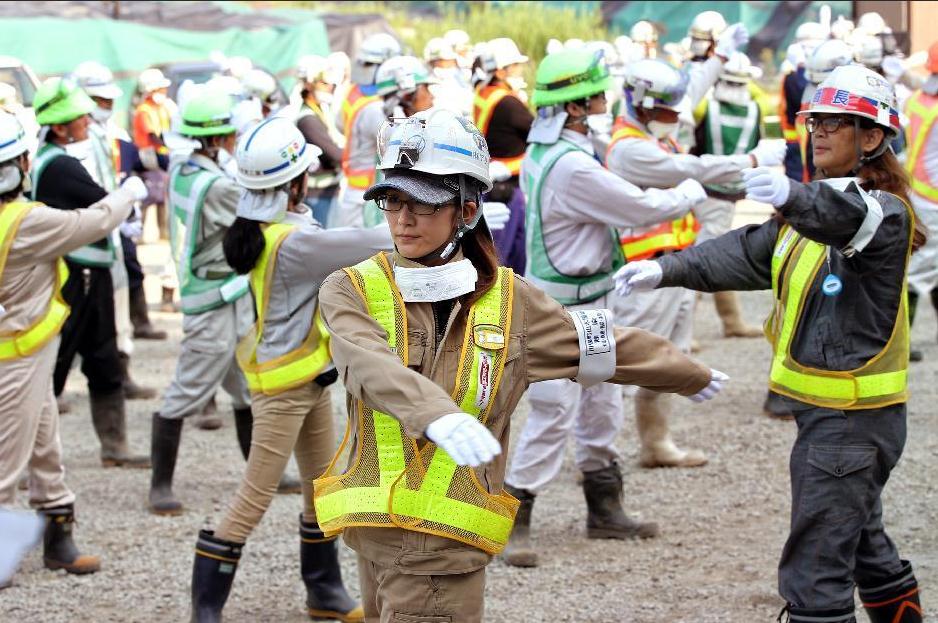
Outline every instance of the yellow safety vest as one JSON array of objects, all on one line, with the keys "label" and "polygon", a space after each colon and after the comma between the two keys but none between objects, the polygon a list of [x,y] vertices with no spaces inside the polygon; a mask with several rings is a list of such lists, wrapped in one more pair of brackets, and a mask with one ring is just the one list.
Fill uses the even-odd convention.
[{"label": "yellow safety vest", "polygon": [[[906,289],[904,282],[895,324],[889,340],[881,352],[857,369],[846,371],[833,371],[808,367],[798,363],[790,353],[791,343],[801,321],[805,302],[811,285],[816,281],[819,270],[826,262],[827,246],[803,237],[786,224],[779,233],[772,259],[772,283],[776,306],[765,323],[765,332],[774,349],[769,385],[771,390],[809,404],[843,410],[871,409],[906,402],[908,398],[907,371],[909,356],[909,328]],[[908,243],[907,263],[911,248],[911,238]]]},{"label": "yellow safety vest", "polygon": [[[692,213],[688,212],[684,217],[661,223],[638,235],[621,236],[620,242],[623,253],[628,261],[634,261],[651,258],[660,252],[680,250],[692,246],[696,240],[700,227]],[[667,148],[659,141],[621,117],[615,123],[613,134],[606,153],[606,161],[615,144],[624,139],[633,138],[655,142],[660,148],[668,153],[680,153],[680,149],[676,142],[669,138]]]},{"label": "yellow safety vest", "polygon": [[262,339],[270,292],[278,251],[283,242],[296,226],[283,224],[262,225],[265,242],[264,250],[250,274],[251,286],[253,290],[257,320],[253,330],[240,343],[238,349],[238,359],[251,391],[268,395],[274,395],[310,382],[322,373],[331,361],[329,349],[329,335],[317,308],[308,336],[300,347],[288,353],[260,364],[256,358],[257,347]]},{"label": "yellow safety vest", "polygon": [[924,94],[921,90],[908,99],[906,110],[909,120],[909,136],[913,138],[906,162],[906,167],[910,174],[910,180],[912,188],[915,192],[934,203],[938,203],[938,180],[932,180],[926,170],[923,149],[938,117],[938,96]]},{"label": "yellow safety vest", "polygon": [[343,151],[341,162],[341,169],[349,187],[361,190],[367,189],[375,183],[376,172],[374,167],[363,169],[351,169],[351,148],[353,141],[352,135],[355,122],[359,114],[367,105],[380,100],[378,96],[365,96],[358,85],[355,85],[342,105],[342,112],[346,141]]},{"label": "yellow safety vest", "polygon": [[[495,496],[486,491],[471,468],[457,465],[447,453],[430,442],[421,446],[406,435],[395,417],[376,411],[359,400],[354,402],[358,438],[356,463],[344,474],[336,475],[334,469],[349,439],[349,431],[324,476],[314,481],[314,499],[318,524],[328,537],[353,526],[394,527],[438,535],[469,544],[492,554],[500,553],[507,542],[519,504],[518,500],[504,492]],[[494,286],[470,308],[452,397],[462,410],[486,422],[494,405],[506,359],[513,298],[513,272],[501,266]],[[409,365],[407,343],[407,313],[386,256],[382,253],[346,270],[373,318],[386,331],[390,348],[395,351],[404,366]]]},{"label": "yellow safety vest", "polygon": [[[496,107],[501,100],[508,96],[517,97],[511,89],[502,85],[477,87],[474,99],[473,112],[474,123],[483,135],[488,139],[488,128]],[[498,161],[504,164],[513,176],[520,176],[521,163],[525,156],[524,152],[514,157],[491,157],[491,161]]]},{"label": "yellow safety vest", "polygon": [[[44,346],[58,334],[70,312],[70,307],[62,300],[61,289],[68,277],[68,270],[64,261],[60,257],[56,263],[56,280],[52,297],[44,314],[28,327],[20,331],[0,335],[0,361],[23,357],[33,354]],[[43,204],[36,202],[24,202],[14,201],[0,207],[0,280],[19,226],[26,214],[34,207]]]}]

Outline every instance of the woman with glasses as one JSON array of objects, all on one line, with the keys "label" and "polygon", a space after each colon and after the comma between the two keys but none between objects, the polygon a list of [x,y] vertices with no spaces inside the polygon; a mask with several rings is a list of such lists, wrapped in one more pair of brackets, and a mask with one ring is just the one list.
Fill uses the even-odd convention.
[{"label": "woman with glasses", "polygon": [[379,166],[386,178],[365,192],[384,210],[396,249],[330,275],[320,290],[320,303],[335,365],[347,391],[350,421],[346,440],[326,474],[314,482],[316,517],[326,535],[344,533],[346,542],[357,552],[365,618],[370,621],[482,621],[486,565],[506,544],[520,502],[503,488],[510,417],[530,382],[576,377],[586,386],[606,381],[640,385],[706,400],[721,389],[713,371],[683,355],[666,340],[639,330],[613,327],[609,310],[568,310],[497,262],[494,247],[481,207],[481,195],[490,189],[488,145],[473,124],[447,110],[433,109],[388,124],[378,136]]},{"label": "woman with glasses", "polygon": [[264,121],[241,137],[236,153],[239,184],[245,188],[237,207],[237,218],[224,236],[224,253],[229,264],[238,274],[249,275],[257,317],[255,328],[239,345],[238,361],[250,387],[253,416],[252,442],[245,474],[227,512],[215,531],[203,530],[198,537],[192,581],[193,621],[218,621],[232,583],[243,545],[269,506],[292,452],[295,456],[302,480],[304,505],[299,527],[301,570],[307,589],[307,606],[310,617],[362,622],[362,610],[343,587],[335,539],[325,537],[317,524],[313,505],[312,480],[324,472],[336,447],[330,386],[338,376],[329,356],[329,337],[319,317],[319,287],[326,276],[340,267],[350,265],[391,246],[387,225],[372,229],[349,228],[324,230],[304,203],[309,169],[317,166],[320,151],[288,119],[275,117]]},{"label": "woman with glasses", "polygon": [[744,173],[748,198],[774,205],[776,216],[761,225],[742,228],[677,254],[624,266],[615,277],[621,294],[637,289],[678,286],[704,291],[773,289],[776,305],[765,326],[774,350],[769,382],[771,390],[781,395],[797,421],[798,431],[790,462],[792,496],[791,531],[779,564],[779,588],[792,622],[853,623],[855,587],[873,623],[915,623],[923,621],[917,583],[909,561],[903,560],[883,527],[882,491],[905,443],[909,341],[905,278],[910,255],[923,241],[908,202],[909,178],[887,146],[901,129],[890,83],[863,66],[851,65],[836,68],[820,86],[804,112],[812,139],[814,162],[823,181],[804,184],[787,179],[782,173],[761,167]]}]

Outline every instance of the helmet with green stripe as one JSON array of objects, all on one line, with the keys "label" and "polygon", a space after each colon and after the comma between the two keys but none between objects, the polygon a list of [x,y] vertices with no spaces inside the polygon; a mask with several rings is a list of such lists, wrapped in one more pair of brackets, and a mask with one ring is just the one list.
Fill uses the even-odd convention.
[{"label": "helmet with green stripe", "polygon": [[532,99],[533,105],[538,108],[582,100],[603,92],[613,87],[613,82],[601,50],[591,50],[581,48],[562,50],[549,55],[543,59],[537,69],[535,87]]},{"label": "helmet with green stripe", "polygon": [[179,130],[180,134],[193,137],[224,135],[233,133],[237,130],[231,122],[234,104],[232,98],[225,93],[214,89],[205,89],[187,101],[182,111],[182,122]]},{"label": "helmet with green stripe", "polygon": [[415,92],[419,84],[433,84],[438,82],[431,77],[427,68],[421,60],[412,56],[395,56],[381,64],[376,73],[376,94],[380,96],[395,94],[404,95]]},{"label": "helmet with green stripe", "polygon": [[95,103],[81,88],[76,80],[71,75],[60,78],[50,78],[42,83],[34,96],[33,105],[36,115],[36,122],[44,126],[68,123],[90,113],[95,107]]}]

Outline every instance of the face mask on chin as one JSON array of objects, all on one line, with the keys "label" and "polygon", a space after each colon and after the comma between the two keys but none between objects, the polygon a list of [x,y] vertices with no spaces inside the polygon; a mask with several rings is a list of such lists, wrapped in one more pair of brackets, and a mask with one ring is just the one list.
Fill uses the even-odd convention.
[{"label": "face mask on chin", "polygon": [[152,98],[153,102],[157,104],[162,104],[166,102],[167,97],[165,93],[157,92],[152,94]]},{"label": "face mask on chin", "polygon": [[675,133],[678,127],[678,122],[669,123],[661,122],[654,120],[647,122],[647,127],[652,136],[660,140],[664,140]]},{"label": "face mask on chin", "polygon": [[714,88],[714,98],[721,102],[743,106],[748,105],[751,100],[751,96],[747,85],[743,84],[734,84],[721,81]]},{"label": "face mask on chin", "polygon": [[84,160],[92,155],[92,149],[91,138],[73,142],[64,145],[64,148],[67,154],[79,160]]},{"label": "face mask on chin", "polygon": [[506,82],[511,89],[515,91],[522,91],[528,87],[527,83],[525,79],[521,76],[510,76],[506,78]]},{"label": "face mask on chin", "polygon": [[334,98],[334,94],[332,92],[323,90],[314,90],[314,96],[318,103],[329,106],[333,102]]},{"label": "face mask on chin", "polygon": [[90,113],[92,118],[97,122],[101,124],[105,124],[111,117],[113,113],[113,110],[104,108],[97,106]]},{"label": "face mask on chin", "polygon": [[712,44],[709,40],[701,39],[692,39],[689,47],[692,57],[697,58],[701,58],[706,57]]},{"label": "face mask on chin", "polygon": [[594,135],[604,136],[605,135],[611,134],[613,123],[613,116],[609,113],[600,113],[596,114],[591,114],[587,116],[586,122],[590,132]]}]

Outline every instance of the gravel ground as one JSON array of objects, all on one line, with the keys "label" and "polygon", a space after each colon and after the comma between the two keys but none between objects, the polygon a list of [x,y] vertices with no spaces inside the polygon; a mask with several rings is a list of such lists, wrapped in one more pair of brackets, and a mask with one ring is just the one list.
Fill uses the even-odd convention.
[{"label": "gravel ground", "polygon": [[[488,569],[487,621],[752,623],[773,621],[782,603],[776,592],[775,566],[787,532],[788,496],[787,459],[795,424],[771,421],[760,415],[770,349],[763,340],[720,340],[712,302],[705,296],[698,307],[697,328],[701,359],[733,377],[724,395],[702,406],[675,398],[674,433],[679,443],[706,449],[712,461],[705,468],[686,470],[639,469],[633,417],[629,406],[620,445],[626,467],[626,497],[629,510],[662,526],[660,538],[639,542],[591,541],[584,538],[585,509],[569,450],[566,467],[556,482],[538,498],[534,513],[535,541],[542,551],[542,566],[532,570],[510,568],[497,559]],[[157,518],[144,510],[150,472],[100,468],[82,375],[75,369],[66,390],[73,412],[62,416],[61,430],[69,483],[78,495],[77,539],[84,551],[102,555],[104,568],[95,575],[79,577],[44,570],[38,552],[28,555],[12,587],[0,594],[0,620],[26,622],[182,621],[188,616],[188,596],[193,546],[199,527],[216,524],[237,485],[243,465],[230,418],[218,432],[185,428],[176,477],[176,491],[188,508],[184,516]],[[904,555],[913,560],[927,602],[935,603],[930,587],[938,581],[938,496],[931,480],[938,477],[938,424],[928,405],[938,401],[936,315],[924,304],[913,338],[924,347],[926,362],[913,365],[908,445],[885,493],[886,523]],[[278,496],[248,544],[225,612],[227,621],[304,621],[304,596],[297,560],[297,515],[301,507],[299,496]],[[138,342],[132,368],[138,381],[161,388],[169,384],[180,334],[178,315],[153,314],[159,327],[171,331],[166,343]],[[137,451],[148,449],[150,413],[158,408],[158,401],[129,403],[130,440]],[[753,321],[764,316],[770,299],[766,293],[742,294],[745,315]],[[346,580],[358,592],[353,554],[341,547]],[[341,389],[333,390],[336,420],[344,427]],[[524,401],[515,417],[520,428],[528,410]],[[219,409],[228,412],[227,398],[219,394]]]}]

